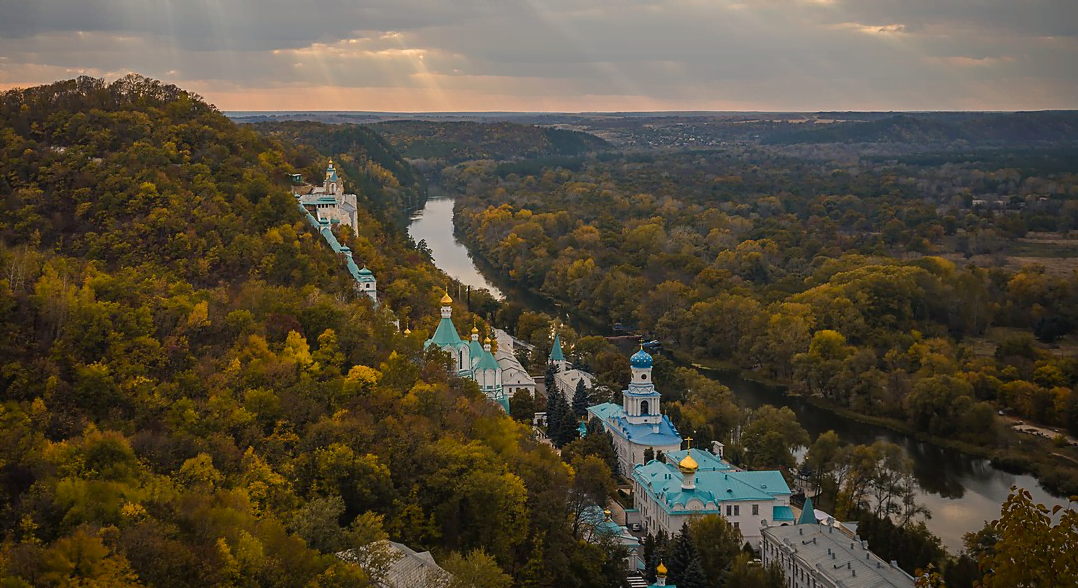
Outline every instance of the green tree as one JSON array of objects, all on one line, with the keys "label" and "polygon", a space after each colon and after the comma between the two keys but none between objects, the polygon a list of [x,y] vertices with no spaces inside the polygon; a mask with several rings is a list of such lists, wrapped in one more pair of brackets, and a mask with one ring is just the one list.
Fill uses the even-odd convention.
[{"label": "green tree", "polygon": [[577,383],[572,401],[572,409],[574,414],[578,417],[583,417],[587,414],[587,410],[589,403],[588,392],[583,379],[580,379]]},{"label": "green tree", "polygon": [[987,571],[983,582],[985,588],[1024,586],[1034,588],[1078,585],[1078,511],[1056,507],[1051,510],[1035,503],[1027,490],[1012,488],[1011,494],[1002,507],[1000,520],[992,522],[992,527],[999,538],[992,551],[981,560],[981,568]]},{"label": "green tree", "polygon": [[712,585],[721,580],[726,570],[732,565],[744,542],[740,531],[721,517],[717,515],[706,515],[690,521],[687,525],[689,535],[698,554],[700,563],[705,577],[712,580]]},{"label": "green tree", "polygon": [[480,550],[473,550],[464,555],[455,552],[451,554],[442,562],[441,567],[454,576],[450,588],[509,588],[512,584],[512,578],[503,572],[496,562],[491,556]]}]

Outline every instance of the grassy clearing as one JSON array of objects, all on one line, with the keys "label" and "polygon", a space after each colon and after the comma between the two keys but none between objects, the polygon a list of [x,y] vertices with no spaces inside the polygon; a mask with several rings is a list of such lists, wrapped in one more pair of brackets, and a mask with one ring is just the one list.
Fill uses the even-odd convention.
[{"label": "grassy clearing", "polygon": [[[981,357],[989,357],[993,356],[999,343],[1008,338],[1030,335],[1028,331],[1021,329],[1005,327],[993,327],[988,329],[982,337],[969,338],[962,342],[972,348],[974,354]],[[1038,341],[1034,344],[1039,348],[1058,357],[1078,357],[1078,336],[1071,335],[1051,344],[1043,343]]]}]

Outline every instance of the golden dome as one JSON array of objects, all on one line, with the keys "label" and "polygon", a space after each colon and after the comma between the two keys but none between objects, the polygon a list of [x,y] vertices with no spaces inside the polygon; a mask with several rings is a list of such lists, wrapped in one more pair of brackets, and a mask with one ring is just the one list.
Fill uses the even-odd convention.
[{"label": "golden dome", "polygon": [[659,564],[656,568],[656,576],[666,576],[668,571],[664,564],[663,564],[661,560]]},{"label": "golden dome", "polygon": [[491,337],[490,339],[489,334],[485,339],[484,343],[486,344],[484,345],[490,345],[492,342]]},{"label": "golden dome", "polygon": [[405,336],[406,335],[410,335],[411,333],[411,332],[410,328],[406,327],[404,331]]},{"label": "golden dome", "polygon": [[446,291],[446,294],[442,297],[440,302],[444,306],[452,304],[453,300],[452,299]]},{"label": "golden dome", "polygon": [[680,470],[684,473],[688,473],[697,471],[699,466],[695,459],[691,455],[687,453],[685,457],[679,462],[678,466]]},{"label": "golden dome", "polygon": [[473,329],[471,331],[472,334],[478,334],[479,332],[479,331],[477,327],[473,325]]}]

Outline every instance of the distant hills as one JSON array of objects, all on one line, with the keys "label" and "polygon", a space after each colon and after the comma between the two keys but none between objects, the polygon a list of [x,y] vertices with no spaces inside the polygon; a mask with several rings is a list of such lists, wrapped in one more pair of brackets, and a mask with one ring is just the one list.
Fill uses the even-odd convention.
[{"label": "distant hills", "polygon": [[613,146],[604,139],[583,132],[505,122],[480,123],[463,121],[459,122],[396,121],[369,125],[405,156],[412,159],[432,159],[452,163],[483,159],[507,160],[556,156],[574,156],[609,149]]},{"label": "distant hills", "polygon": [[968,142],[973,143],[996,142],[1047,142],[1070,141],[1078,139],[1078,112],[1069,111],[969,114],[957,113],[900,114],[873,121],[820,124],[813,124],[809,127],[777,132],[760,140],[766,144],[840,143],[874,143],[889,142],[912,143]]}]

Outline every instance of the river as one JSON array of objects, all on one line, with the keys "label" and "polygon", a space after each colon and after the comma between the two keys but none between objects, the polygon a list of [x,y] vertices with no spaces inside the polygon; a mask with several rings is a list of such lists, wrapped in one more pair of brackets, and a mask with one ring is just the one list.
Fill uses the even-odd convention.
[{"label": "river", "polygon": [[[836,431],[844,443],[869,444],[879,439],[899,445],[913,461],[918,487],[918,502],[931,510],[931,518],[926,521],[928,527],[952,553],[961,550],[963,533],[980,530],[985,522],[999,517],[1000,508],[1013,485],[1027,488],[1035,501],[1051,506],[1057,504],[1067,506],[1066,500],[1051,496],[1032,476],[1011,474],[996,468],[987,460],[917,440],[891,430],[845,418],[773,388],[743,379],[733,374],[721,375],[707,374],[729,386],[744,406],[755,408],[764,404],[790,407],[797,415],[799,421],[813,438],[828,430]],[[424,208],[414,215],[408,229],[414,241],[425,240],[438,266],[464,285],[486,288],[500,298],[505,291],[532,307],[549,312],[549,302],[505,286],[498,288],[483,273],[465,246],[456,239],[453,230],[453,200],[433,190]],[[586,325],[573,324],[582,333],[590,331]]]}]

